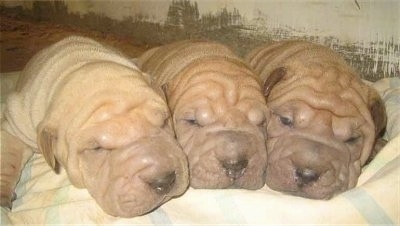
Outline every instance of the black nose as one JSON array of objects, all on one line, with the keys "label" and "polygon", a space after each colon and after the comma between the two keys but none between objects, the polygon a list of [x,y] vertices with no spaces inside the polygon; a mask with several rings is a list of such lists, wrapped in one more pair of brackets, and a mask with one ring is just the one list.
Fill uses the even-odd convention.
[{"label": "black nose", "polygon": [[303,168],[305,169],[297,168],[295,172],[295,178],[298,186],[300,187],[302,186],[318,180],[320,175],[314,170],[307,168]]},{"label": "black nose", "polygon": [[166,194],[172,189],[175,182],[176,177],[176,173],[174,171],[172,172],[168,173],[158,177],[148,182],[149,186],[153,189],[159,194]]},{"label": "black nose", "polygon": [[242,176],[243,175],[248,164],[248,160],[246,159],[241,159],[239,160],[230,160],[222,161],[222,165],[224,169],[227,176],[231,178],[236,179]]}]

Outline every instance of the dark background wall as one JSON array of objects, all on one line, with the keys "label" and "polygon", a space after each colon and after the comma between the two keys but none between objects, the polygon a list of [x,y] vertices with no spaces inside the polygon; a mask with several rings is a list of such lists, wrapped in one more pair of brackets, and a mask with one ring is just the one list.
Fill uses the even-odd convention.
[{"label": "dark background wall", "polygon": [[398,13],[400,9],[400,2],[393,0],[369,1],[358,0],[334,1],[318,0],[280,1],[266,0],[262,1],[226,0],[215,1],[201,0],[148,0],[120,1],[103,1],[86,0],[82,1],[4,1],[0,3],[1,13],[38,22],[51,22],[100,32],[106,34],[111,33],[130,38],[140,45],[157,45],[183,39],[210,39],[220,41],[230,46],[241,56],[259,44],[273,40],[294,39],[308,40],[328,46],[342,54],[350,64],[356,68],[364,78],[373,81],[383,77],[389,77],[400,76],[400,17]]}]

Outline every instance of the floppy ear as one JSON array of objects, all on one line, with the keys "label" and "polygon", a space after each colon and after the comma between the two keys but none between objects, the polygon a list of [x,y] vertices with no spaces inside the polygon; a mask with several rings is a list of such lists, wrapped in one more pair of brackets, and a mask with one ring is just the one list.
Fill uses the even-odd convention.
[{"label": "floppy ear", "polygon": [[375,132],[377,137],[381,136],[386,126],[387,120],[386,112],[384,103],[377,92],[372,88],[370,88],[369,93],[370,93],[369,98],[369,107],[371,114],[371,116],[375,125]]},{"label": "floppy ear", "polygon": [[382,148],[386,145],[387,141],[385,141],[382,137],[383,133],[385,130],[387,119],[385,107],[384,103],[382,100],[379,95],[373,88],[369,87],[369,108],[375,127],[375,135],[376,137],[373,148],[369,157],[365,164],[365,165],[372,161],[374,158]]},{"label": "floppy ear", "polygon": [[44,127],[39,131],[38,136],[38,147],[41,152],[43,155],[46,161],[55,172],[58,173],[59,171],[59,164],[54,155],[54,151],[57,139],[56,132],[53,128]]},{"label": "floppy ear", "polygon": [[364,164],[365,165],[369,164],[375,157],[380,151],[387,143],[387,141],[382,138],[377,138],[375,141],[374,145],[369,156],[367,160]]},{"label": "floppy ear", "polygon": [[267,97],[268,97],[269,94],[274,86],[285,76],[287,72],[286,68],[282,67],[278,67],[280,68],[275,69],[269,76],[264,83],[264,96]]}]

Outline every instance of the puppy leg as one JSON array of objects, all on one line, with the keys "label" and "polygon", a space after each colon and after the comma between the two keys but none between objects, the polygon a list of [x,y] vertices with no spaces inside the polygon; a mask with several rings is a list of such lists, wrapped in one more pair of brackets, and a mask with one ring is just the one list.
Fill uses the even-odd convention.
[{"label": "puppy leg", "polygon": [[15,198],[14,190],[19,179],[23,168],[26,163],[33,154],[33,152],[31,148],[19,140],[19,139],[5,131],[1,130],[1,148],[0,161],[1,165],[0,172],[0,184],[1,206],[11,209],[12,205],[13,198]]}]

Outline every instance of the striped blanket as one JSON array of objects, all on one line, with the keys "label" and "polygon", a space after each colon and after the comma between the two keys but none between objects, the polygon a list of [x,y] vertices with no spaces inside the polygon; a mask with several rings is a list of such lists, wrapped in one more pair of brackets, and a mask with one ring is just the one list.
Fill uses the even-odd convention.
[{"label": "striped blanket", "polygon": [[[389,118],[386,137],[390,141],[369,165],[364,168],[356,188],[339,195],[328,201],[320,200],[313,200],[287,195],[273,191],[266,187],[256,191],[227,189],[219,190],[190,189],[182,196],[168,202],[150,213],[143,216],[127,219],[109,216],[100,209],[85,189],[78,189],[71,185],[64,170],[57,176],[48,166],[41,155],[35,154],[25,167],[16,191],[18,197],[14,204],[12,212],[1,209],[1,224],[67,224],[71,223],[80,224],[126,224],[169,225],[182,224],[186,225],[203,224],[261,225],[270,224],[377,224],[400,225],[400,78],[395,78],[381,80],[373,84],[379,91],[385,101]],[[1,75],[2,95],[2,102],[9,89],[14,83],[16,75],[12,74]]]}]

